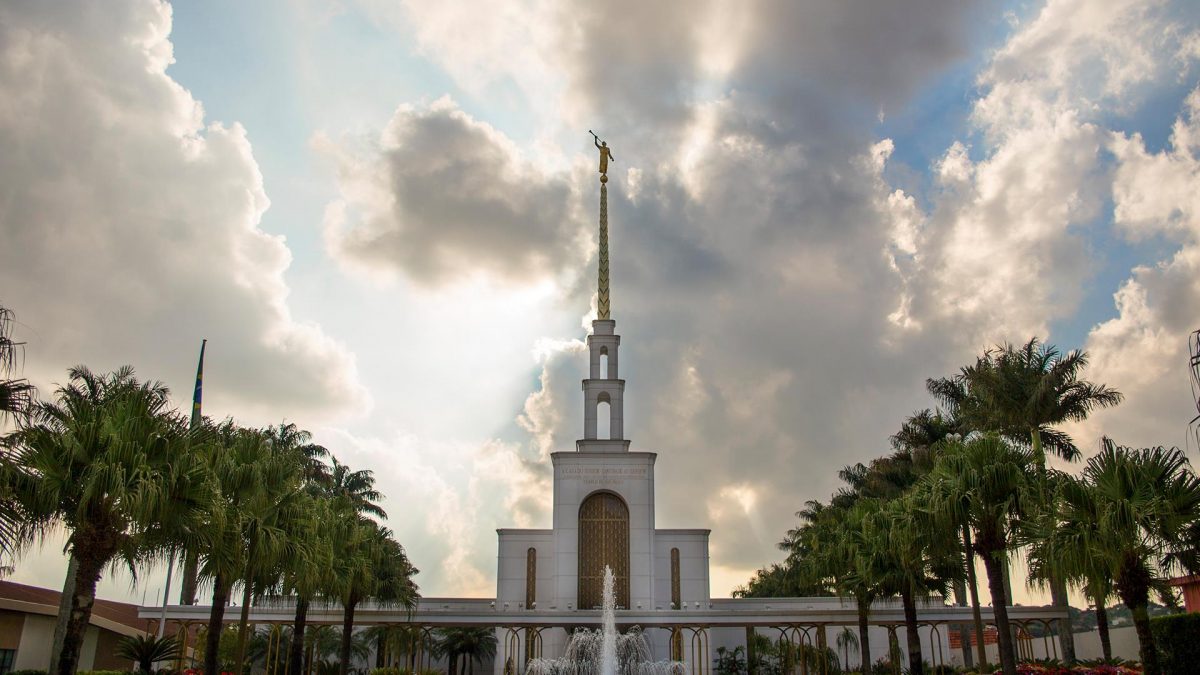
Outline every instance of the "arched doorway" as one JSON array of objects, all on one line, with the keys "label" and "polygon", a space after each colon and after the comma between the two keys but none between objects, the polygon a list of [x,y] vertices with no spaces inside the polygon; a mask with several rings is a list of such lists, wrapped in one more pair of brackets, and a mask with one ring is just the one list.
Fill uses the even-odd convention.
[{"label": "arched doorway", "polygon": [[629,509],[621,498],[611,492],[597,492],[585,499],[579,510],[579,545],[578,608],[589,609],[600,607],[602,603],[604,569],[606,565],[612,569],[615,579],[615,600],[619,607],[629,608]]}]

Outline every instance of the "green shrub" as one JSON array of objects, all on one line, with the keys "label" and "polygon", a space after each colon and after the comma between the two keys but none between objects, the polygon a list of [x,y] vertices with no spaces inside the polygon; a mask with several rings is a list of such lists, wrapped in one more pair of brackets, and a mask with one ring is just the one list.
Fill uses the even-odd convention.
[{"label": "green shrub", "polygon": [[17,670],[10,671],[8,675],[48,675],[48,672],[45,670],[27,669]]},{"label": "green shrub", "polygon": [[1200,613],[1189,613],[1155,617],[1150,620],[1151,629],[1164,675],[1195,673],[1196,664],[1200,662]]},{"label": "green shrub", "polygon": [[411,671],[407,668],[387,667],[381,668],[374,668],[370,670],[369,675],[411,675]]},{"label": "green shrub", "polygon": [[102,670],[101,670],[82,670],[77,671],[76,675],[136,675],[137,671]]}]

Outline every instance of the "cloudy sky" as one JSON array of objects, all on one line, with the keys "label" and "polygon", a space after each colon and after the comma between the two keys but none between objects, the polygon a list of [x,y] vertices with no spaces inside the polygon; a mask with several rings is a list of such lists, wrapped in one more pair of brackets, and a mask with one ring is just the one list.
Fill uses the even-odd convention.
[{"label": "cloudy sky", "polygon": [[[713,596],[722,596],[779,555],[774,546],[805,499],[828,497],[839,467],[880,455],[905,416],[929,405],[924,379],[949,374],[989,345],[1038,337],[1092,354],[1088,376],[1125,392],[1126,403],[1070,430],[1089,451],[1102,432],[1127,445],[1184,445],[1192,408],[1186,370],[1186,334],[1200,326],[1200,8],[1194,2],[1053,0],[1047,2],[714,0],[603,2],[389,0],[111,0],[86,2],[3,0],[0,4],[0,303],[17,313],[16,337],[27,342],[23,374],[49,393],[74,363],[102,371],[130,362],[142,377],[165,380],[186,407],[200,341],[208,338],[205,413],[253,425],[295,421],[351,465],[376,472],[393,528],[417,565],[425,595],[493,595],[496,527],[549,527],[549,452],[571,449],[582,432],[582,344],[594,306],[596,178],[590,128],[610,142],[613,314],[623,338],[627,434],[637,449],[657,452],[659,527],[712,527]],[[61,585],[61,542],[53,541],[21,562],[15,581]],[[137,582],[116,574],[100,586],[103,597],[141,599],[161,592],[161,571]]]}]

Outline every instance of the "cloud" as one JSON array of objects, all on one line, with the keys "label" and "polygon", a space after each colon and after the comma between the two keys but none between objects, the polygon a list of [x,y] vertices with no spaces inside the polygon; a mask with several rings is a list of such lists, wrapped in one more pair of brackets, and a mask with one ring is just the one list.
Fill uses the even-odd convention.
[{"label": "cloud", "polygon": [[535,527],[548,516],[550,504],[546,473],[535,471],[519,446],[491,439],[480,444],[445,442],[400,432],[380,436],[356,434],[340,427],[318,430],[315,440],[340,449],[338,454],[355,467],[372,470],[379,484],[386,487],[387,500],[383,504],[390,516],[386,523],[420,571],[417,581],[425,596],[461,595],[471,597],[494,597],[495,589],[496,527]]},{"label": "cloud", "polygon": [[[989,25],[986,3],[923,2],[866,10],[853,3],[613,3],[563,7],[553,3],[404,3],[391,8],[365,1],[378,18],[416,38],[418,49],[453,78],[470,116],[448,99],[400,106],[382,130],[315,141],[337,168],[340,193],[323,222],[328,250],[346,268],[414,281],[410,302],[445,303],[464,278],[483,277],[554,303],[544,339],[488,353],[536,352],[532,363],[505,357],[487,379],[508,377],[528,388],[501,406],[514,423],[485,437],[453,440],[355,428],[327,433],[357,461],[375,469],[395,511],[413,516],[393,524],[423,571],[426,592],[488,593],[497,526],[548,526],[548,453],[570,449],[582,430],[580,384],[584,365],[576,322],[593,302],[596,181],[591,148],[556,144],[561,129],[601,125],[618,159],[609,184],[614,313],[621,334],[627,429],[635,449],[657,452],[657,523],[662,527],[712,527],[714,594],[745,581],[750,569],[781,557],[775,546],[805,499],[828,497],[840,467],[880,455],[904,416],[929,404],[924,378],[948,374],[993,342],[1044,335],[1060,321],[1077,319],[1105,236],[1168,242],[1168,255],[1136,268],[1116,291],[1116,316],[1091,332],[1089,377],[1119,387],[1130,399],[1078,438],[1113,429],[1120,442],[1150,443],[1174,422],[1174,371],[1186,393],[1186,373],[1177,361],[1196,300],[1196,113],[1184,109],[1169,148],[1158,151],[1127,129],[1141,105],[1187,72],[1196,52],[1195,22],[1179,4],[1052,2],[1032,9],[993,54],[974,53]],[[211,174],[183,174],[189,187],[222,177],[223,192],[173,198],[186,223],[217,221],[237,202],[240,228],[187,238],[187,245],[235,252],[201,257],[198,269],[226,268],[247,300],[230,306],[240,331],[284,324],[286,248],[254,227],[265,204],[244,136],[238,127],[202,129],[189,97],[161,94],[175,114],[146,122],[183,148],[165,171],[142,171],[137,196],[180,195],[171,167],[213,154]],[[880,138],[877,114],[906,109],[949,69],[983,57],[966,130],[956,137]],[[538,127],[527,152],[487,105],[522,97]],[[108,173],[124,175],[152,152],[115,153],[112,142],[80,157],[122,157]],[[935,138],[942,150],[931,167],[902,167],[906,150]],[[44,142],[95,149],[99,133],[44,135]],[[488,340],[516,340],[502,322],[530,320],[499,311]],[[109,104],[82,107],[102,129]],[[474,334],[437,349],[480,349]],[[146,237],[125,238],[114,249],[137,253]],[[149,131],[126,124],[112,127],[135,140]],[[147,292],[135,284],[122,302],[136,305]],[[192,258],[161,260],[177,276]],[[119,285],[127,267],[108,264],[106,273]],[[65,180],[53,193],[72,195],[81,181]],[[37,213],[51,213],[60,200],[42,199]],[[104,236],[91,245],[111,258]],[[896,185],[905,170],[922,176]],[[30,49],[12,47],[13,64]]]},{"label": "cloud", "polygon": [[512,280],[527,281],[556,274],[579,263],[583,249],[579,212],[571,185],[564,177],[547,175],[523,158],[515,145],[489,125],[473,120],[445,97],[422,109],[401,105],[378,140],[368,140],[360,150],[319,137],[317,146],[336,158],[342,198],[326,212],[326,242],[338,261],[382,273],[400,273],[428,285],[482,273]]},{"label": "cloud", "polygon": [[1123,445],[1187,445],[1186,424],[1195,414],[1188,382],[1187,335],[1198,328],[1194,308],[1200,306],[1200,189],[1200,87],[1191,92],[1173,126],[1169,147],[1157,153],[1149,152],[1140,136],[1112,133],[1108,144],[1118,163],[1113,184],[1115,224],[1133,240],[1159,235],[1176,244],[1173,255],[1152,265],[1138,266],[1114,296],[1119,315],[1096,326],[1089,335],[1087,349],[1096,357],[1093,366],[1096,375],[1125,394],[1128,401],[1120,407],[1096,416],[1082,429],[1093,437],[1106,433]]},{"label": "cloud", "polygon": [[[658,522],[665,526],[711,526],[714,570],[746,570],[778,557],[774,547],[803,499],[827,497],[842,466],[882,454],[904,415],[933,403],[923,391],[923,380],[952,372],[991,343],[1047,335],[1054,324],[1078,316],[1111,218],[1130,236],[1181,236],[1187,211],[1175,204],[1198,190],[1180,155],[1137,162],[1110,127],[1187,69],[1195,35],[1192,18],[1168,2],[1092,3],[1056,0],[1031,10],[993,54],[971,53],[988,30],[989,3],[928,2],[867,11],[853,4],[712,2],[682,5],[609,3],[555,12],[540,5],[499,5],[498,15],[527,12],[539,22],[533,37],[510,62],[498,46],[521,41],[515,27],[501,20],[480,43],[425,27],[430,7],[405,9],[427,53],[472,91],[513,79],[525,95],[551,102],[537,108],[551,129],[601,119],[619,162],[609,184],[614,316],[623,338],[622,369],[627,381],[626,428],[636,448],[658,451]],[[1091,377],[1138,393],[1122,408],[1163,423],[1153,410],[1170,389],[1161,382],[1175,350],[1163,318],[1183,316],[1187,248],[1177,260],[1136,270],[1117,296],[1123,319],[1093,332]],[[876,137],[879,111],[901,110],[949,68],[985,56],[964,133],[929,167],[914,167],[930,179],[894,186],[897,140]],[[568,447],[582,429],[576,391],[582,359],[568,349],[544,361],[521,418],[531,459]],[[576,217],[590,229],[596,186],[591,171],[563,170],[551,175],[579,196]],[[563,304],[583,310],[594,292],[590,275],[564,276]],[[528,49],[554,51],[532,74],[519,72]],[[1127,361],[1147,382],[1137,386],[1114,367]],[[1141,187],[1138,179],[1172,191],[1173,202]],[[1176,147],[1188,146],[1191,131],[1176,127]]]},{"label": "cloud", "polygon": [[317,326],[291,317],[284,274],[292,257],[282,238],[258,229],[269,203],[246,131],[240,126],[204,125],[202,105],[164,72],[172,59],[170,6],[150,0],[76,6],[59,3],[7,5],[0,11],[0,199],[0,286],[5,304],[16,312],[28,343],[28,375],[43,384],[63,380],[66,367],[82,362],[98,370],[133,362],[142,377],[167,379],[186,397],[200,338],[209,338],[207,394],[208,411],[260,419],[366,411],[371,399],[358,380],[354,356]]}]

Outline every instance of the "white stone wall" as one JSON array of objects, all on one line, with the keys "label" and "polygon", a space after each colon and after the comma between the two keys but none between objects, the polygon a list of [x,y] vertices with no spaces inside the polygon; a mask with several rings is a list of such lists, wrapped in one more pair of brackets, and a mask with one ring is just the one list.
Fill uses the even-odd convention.
[{"label": "white stone wall", "polygon": [[506,604],[512,609],[523,608],[526,598],[527,553],[529,548],[535,548],[537,552],[537,574],[535,595],[539,607],[550,608],[554,603],[555,542],[552,530],[540,529],[499,529],[498,533],[499,545],[496,600],[498,609],[503,609]]},{"label": "white stone wall", "polygon": [[555,598],[559,606],[577,606],[578,542],[578,517],[581,504],[591,494],[604,491],[618,495],[626,503],[630,513],[630,606],[641,604],[648,606],[654,599],[654,575],[653,562],[654,540],[654,466],[656,455],[642,452],[611,453],[559,452],[551,455],[554,468],[554,496],[553,527],[556,553]]},{"label": "white stone wall", "polygon": [[654,608],[671,609],[671,575],[670,554],[673,547],[680,550],[680,582],[681,600],[689,607],[695,607],[696,602],[706,607],[710,599],[708,542],[710,529],[660,529],[655,532],[655,591]]}]

